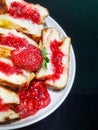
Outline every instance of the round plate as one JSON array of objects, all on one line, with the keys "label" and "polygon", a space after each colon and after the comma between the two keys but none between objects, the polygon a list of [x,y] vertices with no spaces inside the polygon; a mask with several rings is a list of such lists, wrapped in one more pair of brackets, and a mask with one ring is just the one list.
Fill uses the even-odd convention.
[{"label": "round plate", "polygon": [[[70,59],[69,74],[67,86],[62,90],[60,91],[53,91],[49,90],[50,95],[51,97],[51,101],[49,105],[45,108],[40,110],[34,115],[21,120],[16,121],[12,123],[3,125],[0,125],[0,130],[13,129],[24,127],[35,123],[43,119],[48,116],[53,112],[61,105],[68,95],[72,87],[74,81],[76,66],[74,51],[73,50],[72,46],[71,44],[70,55]],[[66,34],[61,27],[57,24],[55,20],[49,16],[46,20],[46,26],[49,27],[56,27],[60,32],[62,36],[67,36]]]}]

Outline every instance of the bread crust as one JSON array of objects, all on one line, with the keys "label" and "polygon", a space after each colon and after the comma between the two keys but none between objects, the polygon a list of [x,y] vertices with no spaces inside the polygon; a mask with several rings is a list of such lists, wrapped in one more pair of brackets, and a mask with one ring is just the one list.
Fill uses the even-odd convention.
[{"label": "bread crust", "polygon": [[8,12],[8,9],[5,3],[5,0],[0,0],[0,14],[4,14]]}]

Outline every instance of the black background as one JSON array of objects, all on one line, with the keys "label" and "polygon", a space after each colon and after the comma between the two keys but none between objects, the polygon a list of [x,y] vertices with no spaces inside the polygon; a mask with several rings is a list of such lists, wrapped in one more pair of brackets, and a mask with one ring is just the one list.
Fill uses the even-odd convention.
[{"label": "black background", "polygon": [[98,130],[98,77],[98,26],[98,0],[28,0],[28,2],[38,3],[46,7],[49,11],[50,12],[50,16],[54,18],[71,38],[72,42],[72,45],[75,53],[76,59],[76,74],[74,83],[70,93],[67,98],[59,108],[49,116],[39,122],[21,129],[19,130]]}]

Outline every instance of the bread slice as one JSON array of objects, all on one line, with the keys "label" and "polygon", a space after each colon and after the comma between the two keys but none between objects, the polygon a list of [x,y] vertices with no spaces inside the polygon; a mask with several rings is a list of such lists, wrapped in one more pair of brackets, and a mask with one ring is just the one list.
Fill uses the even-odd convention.
[{"label": "bread slice", "polygon": [[69,72],[69,67],[70,53],[70,38],[66,37],[68,38],[65,38],[63,43],[60,48],[64,55],[62,61],[62,63],[64,67],[63,73],[61,75],[60,73],[60,78],[56,80],[55,81],[51,78],[45,81],[46,84],[54,89],[58,89],[59,90],[65,87],[67,84]]},{"label": "bread slice", "polygon": [[6,86],[14,90],[20,89],[19,90],[23,89],[24,85],[26,84],[29,77],[30,77],[31,73],[22,69],[18,68],[15,67],[10,59],[4,58],[0,58],[0,85]]},{"label": "bread slice", "polygon": [[18,94],[17,94],[13,91],[5,88],[2,86],[0,86],[0,123],[5,123],[5,122],[10,120],[17,119],[19,116],[19,114],[13,110],[11,109],[10,104],[11,106],[14,105],[21,103],[20,102],[20,100]]},{"label": "bread slice", "polygon": [[0,27],[5,28],[12,29],[16,29],[16,30],[28,35],[29,36],[35,39],[37,38],[37,39],[41,37],[41,32],[44,27],[44,25],[43,24],[37,25],[39,24],[31,24],[33,23],[27,20],[16,19],[11,16],[8,14],[1,14],[0,17]]},{"label": "bread slice", "polygon": [[[2,46],[2,41],[1,39],[0,45],[1,43],[0,48],[0,64],[1,62],[0,67],[0,84],[4,86],[6,86],[14,90],[22,90],[26,83],[27,87],[28,86],[30,82],[35,76],[35,74],[31,72],[24,70],[25,69],[20,69],[18,68],[19,71],[23,73],[18,73],[17,74],[16,69],[10,58],[10,54],[11,50],[16,49],[17,49],[17,46],[14,46],[12,44],[12,47],[10,43],[11,42],[14,44],[15,42],[15,45],[18,45],[16,44],[20,41],[17,40],[18,38],[21,39],[22,43],[24,42],[27,44],[25,45],[30,44],[31,44],[37,47],[38,45],[37,43],[25,35],[20,32],[15,31],[17,30],[12,30],[1,28],[0,29],[0,39],[4,38],[3,39],[8,36],[16,37],[16,41],[14,42],[13,40],[13,42],[9,40],[11,39],[10,38],[8,39],[9,43],[10,44],[3,44]],[[9,67],[11,69],[15,72],[11,74],[8,74],[3,71],[2,70],[4,66],[2,66],[2,64]],[[8,71],[6,66],[5,68],[5,70]],[[22,46],[23,48],[26,46]]]},{"label": "bread slice", "polygon": [[[43,67],[37,72],[36,77],[37,79],[41,79],[45,80],[46,85],[47,85],[52,88],[55,89],[59,90],[65,87],[67,83],[68,77],[69,64],[70,54],[70,43],[71,41],[69,37],[61,37],[59,31],[57,29],[53,28],[47,28],[43,30],[42,37],[42,47],[45,47],[46,49],[48,59],[49,57],[50,62],[48,63],[47,64],[47,68],[43,68]],[[50,46],[51,46],[51,42],[52,42],[55,41],[62,43],[61,44],[59,47],[60,50],[63,54],[62,62],[63,72],[59,74],[59,78],[56,79],[55,76],[54,72],[55,68],[55,67],[52,62],[52,54],[53,56],[52,52],[53,53]]]},{"label": "bread slice", "polygon": [[19,104],[20,102],[18,94],[17,94],[13,91],[5,88],[1,86],[0,87],[0,98],[1,102],[0,102],[2,105],[9,104]]},{"label": "bread slice", "polygon": [[[16,3],[20,3],[20,5],[22,5],[23,7],[26,6],[26,10],[25,11],[29,11],[29,9],[31,9],[37,11],[40,14],[41,20],[40,24],[41,24],[45,22],[45,19],[49,14],[48,10],[46,8],[38,4],[29,3],[23,0],[5,0],[5,3],[7,5],[8,11],[11,8],[11,6],[15,1]],[[21,10],[22,13],[22,10]],[[27,16],[30,17],[30,16]],[[10,12],[9,12],[10,13]],[[29,15],[30,15],[30,14]],[[31,14],[32,15],[32,14]],[[35,15],[35,14],[34,15]],[[35,17],[36,17],[36,16]],[[28,19],[29,19],[29,18]]]},{"label": "bread slice", "polygon": [[[61,38],[58,36],[60,35],[58,31],[54,28],[45,28],[44,30],[43,28],[42,35],[42,43],[41,41],[42,47],[41,48],[43,49],[45,47],[47,54],[48,59],[51,61],[51,58],[52,52],[50,48],[50,42],[56,39],[59,41],[61,41]],[[50,75],[53,75],[53,67],[51,62],[50,61],[47,65],[47,69],[42,67],[41,68],[36,74],[36,78],[39,79],[43,79],[44,80],[52,76]]]},{"label": "bread slice", "polygon": [[0,111],[0,123],[4,123],[9,121],[14,120],[19,118],[19,114],[14,111],[14,110],[9,109],[6,111]]},{"label": "bread slice", "polygon": [[[39,40],[41,37],[41,32],[44,27],[45,20],[49,14],[48,10],[42,6],[38,4],[29,3],[22,0],[5,0],[5,4],[7,9],[9,10],[4,12],[6,13],[3,14],[4,11],[1,11],[0,20],[0,24],[1,22],[0,26],[3,27],[13,29],[15,29],[22,32],[23,33],[24,33],[31,37],[37,41],[39,41]],[[11,7],[11,6],[13,3],[17,3],[23,6],[24,7],[26,7],[24,8],[26,9],[21,9],[21,13],[22,13],[22,10],[24,10],[23,14],[21,16],[23,17],[18,17],[11,15],[10,11],[9,11]],[[35,21],[37,20],[35,19],[40,19],[39,23],[34,22],[29,19],[33,17],[34,16]],[[24,13],[28,12],[29,12],[29,10],[35,11],[34,12],[33,16],[32,17],[32,13],[29,13],[27,14]],[[17,8],[14,14],[15,14],[20,11],[20,9],[18,12],[17,10],[22,6],[18,7],[17,5],[16,9]],[[4,10],[4,6],[4,2],[0,2],[3,4],[3,6],[1,6],[1,9]],[[37,16],[36,11],[39,15],[40,16]],[[25,14],[26,16],[26,19],[24,15]],[[40,17],[41,18],[38,18],[36,17]]]}]

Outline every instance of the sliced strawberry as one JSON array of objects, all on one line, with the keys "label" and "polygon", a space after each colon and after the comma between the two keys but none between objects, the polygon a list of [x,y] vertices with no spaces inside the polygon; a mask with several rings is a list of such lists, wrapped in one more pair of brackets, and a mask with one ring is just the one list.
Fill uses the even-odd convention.
[{"label": "sliced strawberry", "polygon": [[43,59],[42,54],[40,49],[32,45],[29,45],[29,46],[25,48],[26,47],[19,49],[21,50],[16,49],[16,50],[11,51],[11,59],[14,64],[19,67],[25,69],[29,71],[38,71],[36,70],[40,69],[41,65],[42,65]]}]

